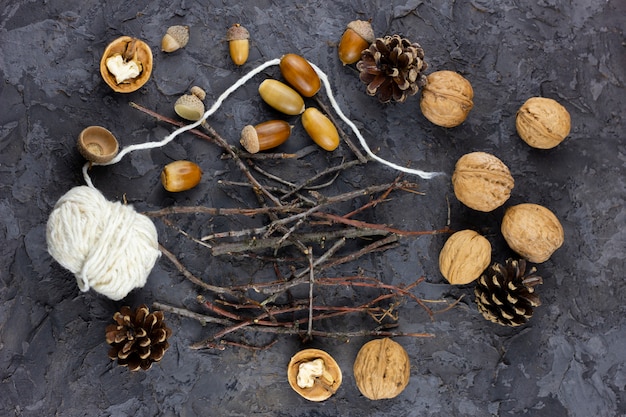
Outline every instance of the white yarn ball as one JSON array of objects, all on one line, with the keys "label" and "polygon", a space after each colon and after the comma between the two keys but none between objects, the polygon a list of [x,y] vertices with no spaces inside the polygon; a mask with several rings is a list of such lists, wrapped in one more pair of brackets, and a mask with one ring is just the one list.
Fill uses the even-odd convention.
[{"label": "white yarn ball", "polygon": [[121,300],[133,289],[143,287],[154,265],[160,256],[157,231],[152,221],[144,215],[137,213],[131,206],[109,201],[96,189],[86,186],[78,186],[70,190],[58,200],[48,220],[46,234],[49,254],[61,265],[75,274],[79,289],[85,293],[91,288],[113,300]]}]

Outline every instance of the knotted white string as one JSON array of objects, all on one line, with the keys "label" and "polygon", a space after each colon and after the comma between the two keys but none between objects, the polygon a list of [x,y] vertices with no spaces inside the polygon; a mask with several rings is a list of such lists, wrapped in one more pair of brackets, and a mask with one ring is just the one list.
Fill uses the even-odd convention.
[{"label": "knotted white string", "polygon": [[114,300],[122,300],[132,289],[143,287],[149,274],[160,255],[157,231],[152,221],[147,217],[136,212],[131,206],[108,201],[97,189],[85,186],[79,186],[73,188],[58,200],[48,220],[46,235],[49,252],[57,262],[74,274],[80,291],[87,291],[91,288],[100,293]]},{"label": "knotted white string", "polygon": [[[269,67],[280,64],[280,58],[263,63],[246,74],[221,94],[200,120],[177,129],[160,141],[131,145],[121,150],[117,156],[107,163],[86,163],[83,167],[83,174],[87,186],[74,187],[58,200],[48,221],[46,234],[49,253],[63,266],[75,274],[79,288],[85,292],[91,288],[114,300],[123,299],[132,289],[143,287],[160,254],[156,228],[150,219],[136,212],[131,206],[109,201],[94,187],[88,172],[90,165],[114,165],[130,152],[162,147],[166,145],[179,135],[200,125],[220,108],[225,99],[259,73]],[[323,83],[326,93],[335,112],[351,129],[357,137],[362,147],[371,158],[396,170],[429,179],[442,173],[424,171],[401,166],[381,158],[373,153],[357,127],[342,111],[334,97],[327,75],[317,65],[311,64]]]}]

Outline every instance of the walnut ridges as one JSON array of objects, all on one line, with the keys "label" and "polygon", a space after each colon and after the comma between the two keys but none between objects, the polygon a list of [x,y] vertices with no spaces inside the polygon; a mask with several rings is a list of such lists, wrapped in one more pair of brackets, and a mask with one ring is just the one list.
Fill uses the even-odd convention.
[{"label": "walnut ridges", "polygon": [[491,261],[491,245],[485,237],[472,230],[462,230],[455,233],[449,237],[440,253],[439,260],[439,267],[442,274],[452,285],[461,285],[469,283],[477,279],[480,275],[489,265]]},{"label": "walnut ridges", "polygon": [[410,376],[410,363],[408,355],[404,348],[398,343],[388,338],[383,338],[370,341],[363,345],[356,357],[353,368],[356,384],[361,393],[366,397],[372,400],[387,399],[396,397],[405,389],[409,382]]},{"label": "walnut ridges", "polygon": [[571,126],[571,122],[569,112],[563,106],[553,99],[540,97],[532,97],[525,102],[518,111],[516,115],[516,128],[519,135],[527,144],[533,147],[541,149],[551,149],[561,143],[569,134]]},{"label": "walnut ridges", "polygon": [[452,178],[453,188],[457,199],[469,207],[478,211],[489,212],[499,207],[507,201],[514,186],[514,180],[507,166],[499,159],[493,155],[483,152],[472,152],[463,156],[457,161]]},{"label": "walnut ridges", "polygon": [[470,111],[473,107],[473,90],[469,81],[459,74],[452,71],[443,70],[434,72],[427,76],[427,82],[422,91],[420,102],[420,108],[425,117],[434,124],[444,127],[454,127],[460,125],[467,117]]},{"label": "walnut ridges", "polygon": [[501,232],[510,248],[531,262],[540,263],[547,261],[551,256],[564,242],[564,229],[555,214],[547,208],[537,204],[525,203],[508,208],[504,215],[501,227]]}]

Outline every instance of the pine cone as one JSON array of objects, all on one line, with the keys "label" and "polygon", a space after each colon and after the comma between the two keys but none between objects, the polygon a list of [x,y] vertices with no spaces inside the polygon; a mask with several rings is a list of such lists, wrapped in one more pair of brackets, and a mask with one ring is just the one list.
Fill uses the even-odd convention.
[{"label": "pine cone", "polygon": [[131,371],[136,371],[140,369],[146,370],[150,368],[154,362],[160,361],[169,346],[167,339],[171,334],[171,330],[165,325],[163,312],[157,311],[150,313],[147,305],[142,305],[133,311],[127,306],[122,307],[120,311],[115,313],[113,317],[116,323],[106,326],[106,341],[111,347],[108,354],[109,358],[113,360],[117,359],[118,364],[122,366],[128,366]]},{"label": "pine cone", "polygon": [[418,43],[411,43],[408,39],[395,35],[378,38],[367,49],[362,52],[361,59],[356,66],[360,73],[360,79],[367,84],[366,93],[371,96],[378,95],[379,100],[383,103],[387,103],[392,99],[397,102],[404,102],[408,96],[416,94],[427,82],[426,77],[423,73],[427,67],[427,63],[423,61],[424,51]]},{"label": "pine cone", "polygon": [[485,318],[493,322],[508,326],[518,326],[526,323],[533,313],[533,307],[541,305],[539,298],[534,292],[534,286],[542,283],[542,278],[535,274],[536,268],[532,267],[526,275],[526,260],[519,260],[507,259],[505,266],[495,263],[485,271],[478,281],[475,287],[476,302],[479,310]]}]

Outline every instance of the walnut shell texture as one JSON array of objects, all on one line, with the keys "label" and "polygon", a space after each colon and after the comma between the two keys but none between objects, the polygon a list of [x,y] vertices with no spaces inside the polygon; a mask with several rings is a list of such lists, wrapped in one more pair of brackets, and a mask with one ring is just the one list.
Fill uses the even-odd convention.
[{"label": "walnut shell texture", "polygon": [[491,154],[483,152],[472,152],[463,156],[457,161],[452,178],[453,188],[457,199],[469,207],[478,211],[489,212],[499,207],[507,201],[514,186],[514,180],[507,166],[499,159]]},{"label": "walnut shell texture", "polygon": [[444,70],[432,73],[427,76],[427,83],[423,88],[420,101],[420,108],[425,117],[434,124],[444,127],[455,127],[465,121],[470,111],[473,107],[473,90],[470,82],[458,73],[451,71]]},{"label": "walnut shell texture", "polygon": [[370,341],[363,345],[356,357],[353,368],[356,383],[358,388],[363,395],[371,400],[388,399],[398,396],[408,385],[410,377],[410,361],[407,352],[400,344],[388,338],[383,338]]},{"label": "walnut shell texture", "polygon": [[489,265],[491,261],[491,244],[485,237],[472,230],[461,230],[450,236],[444,245],[439,257],[439,265],[442,275],[447,279],[450,284],[457,285],[461,285],[469,283],[478,278]]},{"label": "walnut shell texture", "polygon": [[[121,93],[129,93],[137,90],[145,84],[149,79],[151,75],[153,67],[153,56],[150,47],[144,42],[136,38],[128,36],[121,36],[110,43],[106,48],[102,56],[100,63],[100,73],[105,82],[115,91]],[[109,70],[106,65],[107,59],[119,54],[126,60],[135,60],[141,64],[141,71],[138,76],[123,83],[117,83],[115,77]]]},{"label": "walnut shell texture", "polygon": [[[317,402],[326,400],[334,394],[340,386],[342,382],[342,373],[340,367],[330,354],[322,350],[316,349],[305,349],[296,353],[289,362],[287,371],[289,383],[293,390],[308,400]],[[324,363],[324,367],[332,380],[331,384],[324,383],[321,379],[309,388],[302,388],[297,384],[297,380],[300,364],[316,360],[317,359],[322,359]]]},{"label": "walnut shell texture", "polygon": [[509,247],[527,260],[534,263],[541,263],[547,261],[557,249],[561,247],[564,242],[564,231],[560,222],[554,213],[545,207],[537,204],[525,203],[508,208],[502,220],[501,231]]},{"label": "walnut shell texture", "polygon": [[542,149],[550,149],[555,147],[559,144],[569,135],[571,126],[571,120],[570,115],[567,110],[563,106],[553,99],[541,97],[532,97],[525,102],[518,111],[516,115],[516,128],[519,135],[526,143],[532,147]]}]

